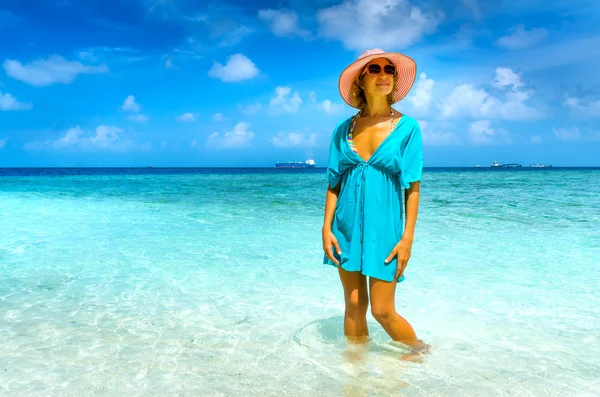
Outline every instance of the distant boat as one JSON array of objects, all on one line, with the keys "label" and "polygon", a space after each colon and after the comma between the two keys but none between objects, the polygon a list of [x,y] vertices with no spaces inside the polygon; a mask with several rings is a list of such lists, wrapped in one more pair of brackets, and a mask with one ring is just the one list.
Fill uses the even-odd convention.
[{"label": "distant boat", "polygon": [[494,161],[491,166],[492,167],[512,168],[517,168],[521,167],[521,164],[516,163],[500,164],[496,161]]},{"label": "distant boat", "polygon": [[313,159],[309,159],[304,162],[297,161],[277,162],[276,161],[275,167],[278,168],[312,168],[316,167],[316,163]]},{"label": "distant boat", "polygon": [[550,164],[544,164],[539,163],[535,164],[530,164],[530,167],[535,168],[550,168],[553,166]]}]

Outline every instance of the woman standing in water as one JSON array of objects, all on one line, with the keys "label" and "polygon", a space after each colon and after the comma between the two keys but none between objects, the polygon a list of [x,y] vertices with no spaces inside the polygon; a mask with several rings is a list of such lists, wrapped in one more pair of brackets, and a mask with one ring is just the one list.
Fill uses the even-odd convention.
[{"label": "woman standing in water", "polygon": [[[417,337],[411,325],[395,311],[394,299],[397,283],[404,280],[404,271],[410,258],[418,210],[420,185],[423,163],[421,131],[417,121],[395,110],[390,106],[406,96],[414,83],[416,75],[416,64],[412,59],[402,54],[373,49],[366,51],[342,72],[339,81],[340,93],[345,102],[359,111],[356,115],[339,123],[332,134],[327,172],[328,185],[322,234],[324,257],[323,262],[337,267],[344,292],[345,304],[344,333],[352,341],[365,341],[369,335],[366,318],[369,302],[373,316],[393,340],[418,348],[424,345]],[[402,191],[405,187],[405,209],[402,208]]]}]

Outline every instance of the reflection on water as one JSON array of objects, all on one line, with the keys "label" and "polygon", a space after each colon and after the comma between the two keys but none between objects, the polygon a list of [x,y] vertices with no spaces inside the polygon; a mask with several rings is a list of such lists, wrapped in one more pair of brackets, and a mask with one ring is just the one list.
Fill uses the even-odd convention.
[{"label": "reflection on water", "polygon": [[[424,365],[427,356],[420,352],[415,352],[404,344],[390,340],[389,336],[376,324],[369,324],[370,337],[360,341],[347,338],[343,335],[343,316],[315,320],[299,330],[294,334],[293,339],[300,348],[305,349],[308,354],[309,360],[331,374],[336,379],[341,382],[340,395],[346,397],[357,397],[373,395],[398,395],[402,390],[413,386],[406,378],[412,367]],[[421,360],[406,360],[407,355]]]}]

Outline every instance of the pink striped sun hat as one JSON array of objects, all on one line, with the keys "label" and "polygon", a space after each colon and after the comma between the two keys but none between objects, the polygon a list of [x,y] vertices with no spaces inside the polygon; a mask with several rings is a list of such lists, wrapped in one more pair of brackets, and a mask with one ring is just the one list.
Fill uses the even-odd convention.
[{"label": "pink striped sun hat", "polygon": [[364,51],[357,59],[343,70],[340,76],[338,86],[341,95],[344,101],[354,108],[352,97],[351,89],[357,75],[367,63],[374,59],[382,57],[388,58],[395,66],[398,74],[398,78],[392,93],[393,103],[396,103],[406,96],[411,89],[416,78],[416,62],[411,58],[405,55],[394,52],[386,52],[377,48]]}]

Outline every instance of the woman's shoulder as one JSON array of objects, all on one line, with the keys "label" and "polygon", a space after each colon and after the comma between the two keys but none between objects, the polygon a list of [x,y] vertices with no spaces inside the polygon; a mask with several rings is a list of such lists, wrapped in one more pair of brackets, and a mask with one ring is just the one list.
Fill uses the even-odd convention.
[{"label": "woman's shoulder", "polygon": [[401,118],[402,122],[402,126],[409,129],[417,128],[421,128],[417,120],[409,115],[402,113],[398,112],[403,116]]},{"label": "woman's shoulder", "polygon": [[353,116],[349,116],[339,121],[336,125],[333,131],[332,138],[337,137],[337,138],[341,137],[342,133],[347,130],[347,128],[352,119]]},{"label": "woman's shoulder", "polygon": [[343,128],[350,123],[354,115],[352,115],[344,118],[339,121],[336,127],[336,131],[340,129],[341,128]]},{"label": "woman's shoulder", "polygon": [[398,125],[399,132],[397,135],[404,141],[411,139],[415,136],[419,136],[422,134],[421,130],[421,126],[417,120],[409,115],[403,114],[401,120]]}]

